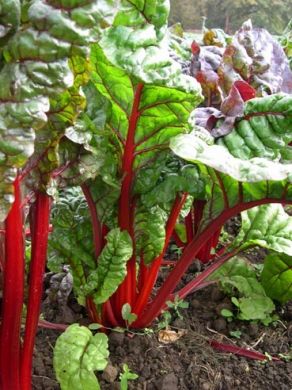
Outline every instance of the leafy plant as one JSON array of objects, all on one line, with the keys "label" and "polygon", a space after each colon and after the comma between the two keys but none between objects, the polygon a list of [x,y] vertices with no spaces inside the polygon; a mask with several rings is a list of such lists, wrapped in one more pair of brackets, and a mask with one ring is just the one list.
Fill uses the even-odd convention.
[{"label": "leafy plant", "polygon": [[128,388],[128,381],[137,379],[139,376],[131,371],[128,366],[127,364],[123,364],[123,371],[120,375],[120,384],[121,390],[127,390]]},{"label": "leafy plant", "polygon": [[[267,32],[254,30],[249,22],[220,48],[200,50],[193,44],[192,76],[181,73],[182,54],[173,55],[173,45],[167,31],[168,0],[132,1],[47,1],[39,0],[24,2],[13,0],[1,4],[0,131],[0,206],[1,234],[5,238],[0,248],[1,268],[4,272],[0,357],[2,388],[29,390],[34,339],[39,316],[43,277],[49,240],[49,267],[55,270],[68,264],[73,277],[73,289],[80,303],[86,306],[91,322],[110,327],[146,328],[173,301],[176,308],[184,297],[209,283],[208,276],[236,254],[252,245],[263,245],[277,252],[277,264],[289,263],[291,238],[277,234],[277,240],[271,239],[272,229],[264,232],[264,241],[255,235],[240,234],[236,246],[227,246],[218,251],[217,244],[223,226],[228,219],[257,206],[273,203],[292,204],[291,169],[292,96],[287,94],[291,76],[284,53]],[[19,338],[24,292],[24,231],[30,225],[31,253],[26,325],[23,347]],[[169,244],[173,237],[183,252],[159,287],[154,289]],[[196,258],[213,263],[181,289],[177,288],[183,275]],[[265,273],[276,276],[274,296],[281,300],[291,295],[277,291],[287,285],[286,279],[278,284],[277,272],[268,259]],[[213,91],[217,100],[217,107],[195,107],[204,100],[201,91],[206,95],[204,104],[213,103]],[[285,234],[290,230],[284,217],[279,226]],[[266,58],[259,62],[258,52],[268,47]],[[89,381],[93,380],[93,372],[97,366],[90,361]],[[209,75],[218,75],[210,90]],[[52,233],[49,239],[50,212],[52,204]],[[197,78],[196,70],[204,62],[203,72]],[[65,387],[68,379],[59,373],[60,380]],[[178,235],[177,223],[184,227]],[[72,186],[83,190],[70,190]]]},{"label": "leafy plant", "polygon": [[77,324],[73,324],[67,328],[65,332],[58,338],[54,350],[54,367],[57,379],[61,386],[65,390],[74,389],[78,390],[85,389],[99,390],[100,386],[94,372],[104,370],[108,363],[107,359],[109,355],[108,346],[108,340],[106,335],[102,333],[97,333],[93,336],[89,329]]},{"label": "leafy plant", "polygon": [[257,320],[267,324],[273,320],[272,314],[275,309],[273,302],[266,294],[264,289],[258,280],[253,268],[247,261],[241,258],[234,257],[225,264],[217,271],[212,274],[211,279],[219,282],[225,292],[232,297],[230,301],[235,305],[237,313],[224,309],[221,314],[227,318],[235,317],[239,319],[248,321]]}]

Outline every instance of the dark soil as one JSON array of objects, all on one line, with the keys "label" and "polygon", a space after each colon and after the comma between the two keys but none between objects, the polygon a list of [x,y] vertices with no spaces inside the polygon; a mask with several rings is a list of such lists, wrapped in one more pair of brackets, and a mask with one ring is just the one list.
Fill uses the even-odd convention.
[{"label": "dark soil", "polygon": [[[194,294],[189,298],[190,308],[182,311],[183,319],[176,318],[174,313],[171,325],[173,330],[182,329],[186,330],[186,334],[178,340],[170,344],[165,345],[158,341],[158,332],[153,328],[152,333],[147,332],[139,334],[110,332],[109,336],[110,354],[110,363],[105,372],[98,375],[102,390],[120,389],[118,377],[123,364],[127,363],[131,370],[139,375],[138,379],[129,383],[129,389],[142,390],[172,390],[197,389],[201,390],[222,389],[246,389],[259,390],[263,389],[292,390],[292,362],[274,362],[264,363],[229,354],[216,352],[209,345],[209,340],[213,339],[228,344],[232,343],[245,348],[252,348],[263,353],[291,355],[292,335],[292,302],[279,310],[280,320],[270,327],[239,321],[228,323],[220,315],[221,308],[230,306],[230,300],[221,293],[215,285],[210,287]],[[59,389],[52,368],[52,354],[55,341],[60,332],[44,329],[39,329],[35,350],[33,382],[33,388],[37,390],[42,389],[48,390]],[[80,321],[81,313],[80,308],[76,303],[70,305],[70,315],[75,316],[76,322]],[[231,338],[229,331],[240,330],[241,334],[240,339]],[[50,308],[48,319],[52,320],[52,308]]]}]

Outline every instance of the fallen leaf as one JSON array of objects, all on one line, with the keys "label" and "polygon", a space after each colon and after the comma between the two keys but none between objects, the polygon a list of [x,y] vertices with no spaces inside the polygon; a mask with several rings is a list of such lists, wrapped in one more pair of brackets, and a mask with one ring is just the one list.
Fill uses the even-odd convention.
[{"label": "fallen leaf", "polygon": [[158,336],[158,341],[164,344],[168,344],[176,342],[179,339],[187,333],[187,331],[185,330],[178,330],[177,332],[169,329],[167,329],[159,331]]}]

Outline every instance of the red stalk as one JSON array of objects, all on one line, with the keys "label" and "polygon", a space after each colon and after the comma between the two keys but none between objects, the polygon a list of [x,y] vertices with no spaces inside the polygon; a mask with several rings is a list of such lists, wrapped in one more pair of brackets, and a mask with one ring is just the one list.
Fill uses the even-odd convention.
[{"label": "red stalk", "polygon": [[0,364],[1,368],[0,379],[1,390],[21,390],[20,379],[20,351],[21,347],[20,340],[20,333],[22,312],[24,283],[24,248],[23,225],[23,215],[21,207],[21,194],[19,178],[14,181],[14,194],[15,198],[13,206],[9,213],[5,223],[6,232],[5,237],[5,264],[3,294],[2,307],[2,316],[0,344]]},{"label": "red stalk", "polygon": [[[135,323],[135,327],[139,327],[141,328],[149,326],[154,319],[158,317],[165,303],[169,298],[170,295],[177,285],[179,281],[188,268],[199,251],[207,241],[211,238],[215,231],[219,229],[229,219],[233,216],[241,212],[250,208],[269,203],[283,203],[283,201],[276,199],[270,199],[265,199],[238,204],[235,206],[222,212],[216,219],[214,219],[210,225],[206,227],[204,231],[198,236],[193,239],[191,243],[187,246],[180,259],[160,289],[157,295],[146,312],[143,317],[138,319]],[[286,203],[292,203],[291,201]]]},{"label": "red stalk", "polygon": [[237,254],[237,250],[235,250],[227,254],[220,259],[216,260],[213,264],[206,269],[199,275],[197,277],[176,293],[174,294],[177,295],[183,300],[186,296],[195,291],[202,285],[209,276],[221,266],[232,257],[236,255]]},{"label": "red stalk", "polygon": [[154,285],[157,279],[158,273],[165,253],[167,248],[175,226],[177,219],[186,200],[188,195],[189,194],[185,193],[181,197],[177,195],[175,202],[173,206],[166,226],[166,235],[164,247],[162,252],[158,258],[152,263],[148,276],[147,280],[139,294],[138,298],[134,306],[133,311],[138,317],[142,312],[147,304]]},{"label": "red stalk", "polygon": [[[230,353],[249,358],[255,360],[263,361],[267,361],[269,360],[267,356],[259,352],[250,350],[233,345],[231,345],[220,343],[214,340],[210,340],[210,344],[213,348],[218,350],[222,352],[225,352]],[[282,360],[277,357],[272,357],[273,362],[274,361],[280,361]]]},{"label": "red stalk", "polygon": [[109,300],[104,304],[103,308],[104,307],[105,322],[108,321],[111,327],[118,327],[119,325],[114,313],[112,307],[110,300]]},{"label": "red stalk", "polygon": [[49,227],[50,207],[51,201],[50,197],[46,194],[39,192],[36,196],[34,215],[35,220],[32,239],[32,250],[29,281],[29,295],[27,309],[27,314],[24,341],[21,362],[21,376],[22,390],[31,390],[31,382],[32,364],[34,344],[38,325],[41,302],[43,286],[43,277],[47,256],[47,247],[49,231]]},{"label": "red stalk", "polygon": [[191,242],[194,236],[193,228],[192,209],[191,209],[189,213],[185,218],[186,235],[187,239],[187,243]]},{"label": "red stalk", "polygon": [[[127,137],[124,152],[122,168],[122,176],[123,178],[121,188],[121,194],[119,202],[119,225],[122,230],[127,230],[133,238],[132,215],[133,215],[132,202],[132,197],[133,167],[135,156],[135,135],[136,129],[140,115],[139,108],[143,88],[143,84],[139,83],[136,88],[133,103],[131,115],[129,119],[129,123]],[[136,292],[136,260],[134,255],[128,262],[127,267],[127,275],[124,281],[120,286],[117,292],[116,298],[117,304],[117,309],[120,311],[124,303],[134,304],[133,303],[134,296]]]}]

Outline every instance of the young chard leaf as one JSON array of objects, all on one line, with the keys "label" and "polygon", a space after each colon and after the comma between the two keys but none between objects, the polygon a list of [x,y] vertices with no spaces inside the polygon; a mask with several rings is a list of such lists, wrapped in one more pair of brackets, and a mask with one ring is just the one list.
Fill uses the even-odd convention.
[{"label": "young chard leaf", "polygon": [[99,390],[100,388],[98,381],[93,371],[104,370],[108,362],[107,359],[109,355],[108,346],[108,339],[106,335],[102,333],[97,333],[93,336],[90,330],[86,327],[73,324],[67,328],[65,332],[58,338],[54,350],[54,358],[53,362],[56,375],[62,390]]},{"label": "young chard leaf", "polygon": [[283,303],[287,302],[292,299],[292,256],[287,255],[283,253],[272,253],[265,258],[263,272],[262,270],[261,279],[262,285],[264,286],[266,293],[269,297]]},{"label": "young chard leaf", "polygon": [[110,231],[106,237],[107,242],[98,258],[97,263],[98,265],[96,270],[90,273],[87,279],[87,283],[83,287],[85,295],[92,295],[96,304],[101,304],[107,301],[111,296],[115,292],[126,276],[127,262],[131,257],[133,252],[131,238],[127,231],[121,231],[117,228]]}]

